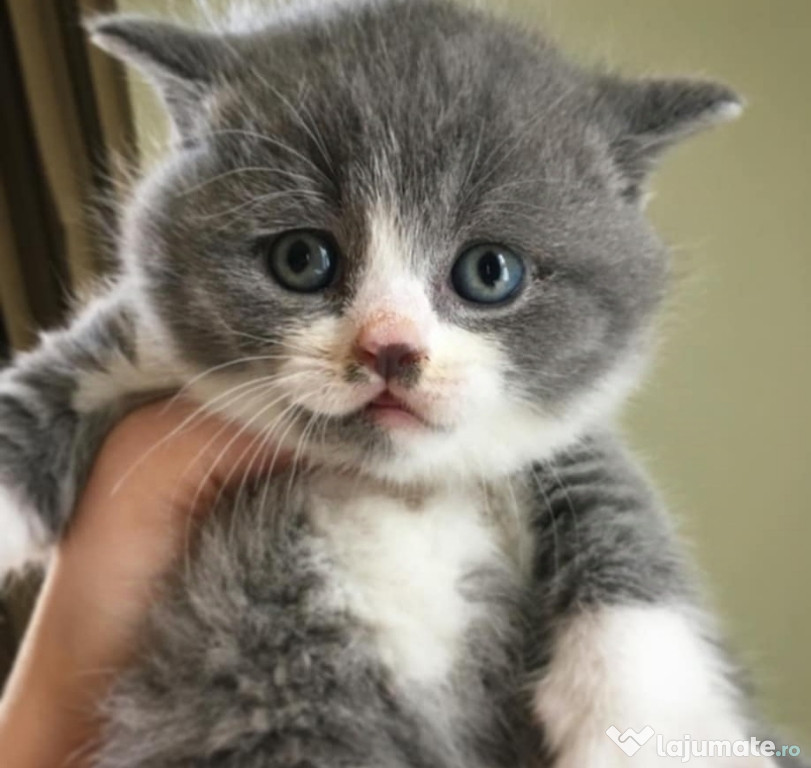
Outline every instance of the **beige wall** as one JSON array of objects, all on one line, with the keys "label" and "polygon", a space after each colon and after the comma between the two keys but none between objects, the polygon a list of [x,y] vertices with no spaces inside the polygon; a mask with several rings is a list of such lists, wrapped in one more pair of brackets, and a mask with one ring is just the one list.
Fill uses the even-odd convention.
[{"label": "beige wall", "polygon": [[[680,281],[664,324],[664,345],[647,387],[629,412],[629,430],[692,542],[733,645],[754,671],[768,715],[794,734],[807,753],[811,751],[811,567],[808,549],[811,538],[811,356],[808,344],[811,327],[811,142],[808,135],[811,124],[811,1],[794,0],[502,0],[508,12],[538,21],[584,59],[603,61],[631,73],[705,73],[725,79],[744,94],[751,104],[744,118],[675,152],[657,177],[651,212],[663,233],[675,247]],[[159,122],[142,86],[135,89],[141,132],[154,135]],[[159,7],[147,0],[130,0],[119,4],[140,9]]]}]

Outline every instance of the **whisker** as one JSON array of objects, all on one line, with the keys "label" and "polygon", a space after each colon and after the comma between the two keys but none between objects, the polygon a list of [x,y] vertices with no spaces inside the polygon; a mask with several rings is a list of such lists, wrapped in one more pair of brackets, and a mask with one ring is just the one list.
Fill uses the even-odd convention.
[{"label": "whisker", "polygon": [[284,198],[290,198],[296,196],[303,196],[309,199],[315,200],[320,203],[324,203],[324,197],[315,191],[300,189],[294,190],[279,190],[266,193],[253,197],[229,208],[212,213],[202,214],[197,214],[196,217],[199,221],[207,222],[215,220],[261,204],[265,204],[277,199]]},{"label": "whisker", "polygon": [[196,375],[184,384],[182,388],[169,400],[166,406],[167,410],[172,405],[191,387],[202,379],[219,371],[238,365],[244,364],[248,362],[253,362],[275,360],[288,360],[290,356],[280,355],[254,355],[240,358],[217,365],[211,367]]},{"label": "whisker", "polygon": [[[463,202],[468,202],[473,195],[507,162],[522,145],[525,140],[533,134],[548,112],[545,111],[529,121],[519,135],[513,139],[508,136],[494,147],[481,164],[482,168],[487,168],[488,164],[502,152],[506,150],[492,167],[479,179],[473,184],[466,194]],[[568,94],[563,94],[549,108],[553,110],[566,98]]]},{"label": "whisker", "polygon": [[[320,414],[313,412],[300,436],[293,456],[292,465],[292,471],[288,483],[286,498],[289,501],[296,469],[301,455],[301,451],[314,424],[317,425]],[[324,393],[328,391],[330,384],[329,382],[319,393]]]},{"label": "whisker", "polygon": [[209,132],[206,136],[233,135],[239,135],[258,140],[284,150],[304,162],[327,182],[331,183],[331,181],[326,175],[321,168],[308,157],[288,144],[275,138],[259,132],[242,129],[222,129]]},{"label": "whisker", "polygon": [[[215,397],[202,403],[178,425],[160,439],[154,443],[135,461],[131,464],[117,482],[110,494],[115,495],[120,489],[122,485],[140,465],[157,450],[185,430],[191,428],[198,422],[215,413],[222,414],[243,397],[260,388],[277,386],[290,380],[303,376],[309,375],[310,371],[301,371],[282,376],[275,374],[256,378],[234,385]],[[212,406],[225,400],[225,404],[213,409]],[[242,392],[236,397],[232,397],[238,392]]]},{"label": "whisker", "polygon": [[[287,414],[291,412],[291,405],[287,405],[271,424],[263,429],[259,429],[256,435],[251,442],[252,446],[256,442],[256,448],[250,464],[251,468],[256,458],[264,453],[276,434],[281,425],[285,423]],[[271,482],[278,452],[276,452],[270,465],[265,474],[266,485]],[[234,515],[231,520],[229,526],[228,540],[232,541],[234,537],[234,528],[237,522],[236,515]],[[247,476],[247,469],[235,501],[238,502]],[[235,510],[239,508],[239,504],[235,502]]]},{"label": "whisker", "polygon": [[[223,448],[204,477],[202,482],[194,498],[193,508],[196,504],[202,487],[210,481],[213,470],[219,463],[233,444],[260,418],[277,403],[289,398],[289,393],[284,393],[270,403],[264,406],[247,421],[244,423],[236,433]],[[263,397],[272,387],[268,384],[252,401]],[[194,463],[200,459],[206,452],[210,444],[209,442],[204,448],[195,458]],[[234,424],[233,419],[226,424],[230,426]]]},{"label": "whisker", "polygon": [[[291,412],[290,422],[278,441],[271,462],[270,469],[268,473],[269,478],[277,461],[282,447],[288,434],[295,424],[297,414],[295,409],[302,407],[296,403],[292,403],[285,413]],[[260,509],[264,509],[267,502],[267,496],[270,486],[270,481],[268,480],[263,491]]]},{"label": "whisker", "polygon": [[[225,421],[215,433],[188,463],[181,479],[190,473],[194,467],[217,441],[224,432],[233,426],[233,422]],[[196,509],[201,491],[208,482],[216,465],[223,456],[225,451],[233,442],[234,438],[232,438],[216,460],[212,463],[203,478],[198,484],[192,500],[191,509]],[[189,515],[186,520],[186,525],[184,537],[184,553],[185,567],[189,568],[189,546],[193,521],[193,516]],[[265,395],[263,391],[250,398],[250,405],[259,400]],[[183,483],[179,483],[172,502],[176,502],[176,495]],[[242,431],[241,429],[237,437]]]},{"label": "whisker", "polygon": [[[201,190],[217,181],[237,175],[251,173],[271,173],[308,185],[313,182],[310,178],[296,172],[290,170],[268,166],[243,166],[225,171],[184,189],[180,192],[176,194],[179,198]],[[278,192],[284,192],[282,189]]]},{"label": "whisker", "polygon": [[[208,403],[200,403],[194,411],[183,419],[181,423],[153,444],[133,462],[129,466],[113,487],[111,495],[117,494],[123,484],[141,464],[157,450],[186,429],[192,427],[194,423],[204,419],[211,414]],[[220,395],[215,400],[231,397],[236,391],[253,385],[257,385],[257,381],[253,380],[230,388]],[[231,401],[236,402],[249,392],[244,392]]]}]

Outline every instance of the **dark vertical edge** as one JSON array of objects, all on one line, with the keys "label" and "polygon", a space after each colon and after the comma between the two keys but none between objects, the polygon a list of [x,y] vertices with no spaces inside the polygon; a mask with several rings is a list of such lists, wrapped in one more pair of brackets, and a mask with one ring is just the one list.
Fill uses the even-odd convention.
[{"label": "dark vertical edge", "polygon": [[81,15],[75,0],[63,0],[55,5],[56,16],[71,88],[71,96],[76,107],[86,153],[90,161],[94,191],[106,193],[110,184],[110,178],[106,171],[109,165],[109,158],[99,118],[99,113],[85,41],[85,35],[81,25]]},{"label": "dark vertical edge", "polygon": [[0,102],[3,118],[0,122],[0,182],[6,188],[15,245],[33,323],[40,327],[47,327],[58,323],[66,308],[66,291],[68,280],[62,231],[37,147],[22,80],[22,73],[7,0],[0,0]]},{"label": "dark vertical edge", "polygon": [[105,179],[95,199],[93,209],[102,226],[98,228],[97,239],[102,262],[101,266],[114,268],[116,263],[114,256],[119,224],[120,204],[127,198],[132,177],[132,169],[139,166],[139,155],[131,96],[125,67],[117,60],[96,48],[90,43],[82,24],[85,19],[100,14],[109,14],[118,11],[116,0],[74,0],[63,13],[63,26],[70,29],[71,45],[79,50],[75,56],[82,62],[73,78],[74,82],[81,82],[90,95],[88,102],[92,104],[95,130],[90,133],[104,148],[104,158],[90,154],[95,164],[104,163]]},{"label": "dark vertical edge", "polygon": [[5,323],[2,316],[2,311],[0,311],[0,369],[7,362],[10,356],[10,345],[8,335],[5,327]]}]

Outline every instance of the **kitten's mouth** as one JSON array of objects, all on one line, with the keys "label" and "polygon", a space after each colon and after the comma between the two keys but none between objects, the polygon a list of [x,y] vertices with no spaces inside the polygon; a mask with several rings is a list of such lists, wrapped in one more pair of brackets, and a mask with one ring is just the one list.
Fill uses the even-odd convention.
[{"label": "kitten's mouth", "polygon": [[366,405],[363,409],[363,413],[380,426],[392,428],[407,428],[428,427],[431,425],[426,420],[406,403],[388,390],[385,390]]}]

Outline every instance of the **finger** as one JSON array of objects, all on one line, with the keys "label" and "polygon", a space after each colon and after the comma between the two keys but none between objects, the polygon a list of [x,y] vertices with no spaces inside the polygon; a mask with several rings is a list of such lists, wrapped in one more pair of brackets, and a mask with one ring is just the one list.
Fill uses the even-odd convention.
[{"label": "finger", "polygon": [[204,444],[205,450],[201,458],[201,463],[208,467],[217,476],[224,479],[228,474],[239,475],[263,476],[267,474],[278,474],[288,467],[292,458],[292,452],[273,440],[267,426],[248,423],[230,422],[217,415],[212,415],[204,419],[195,440],[207,440]]}]

